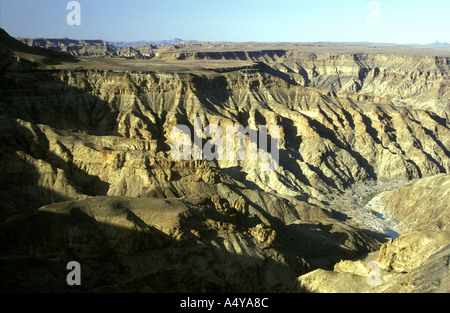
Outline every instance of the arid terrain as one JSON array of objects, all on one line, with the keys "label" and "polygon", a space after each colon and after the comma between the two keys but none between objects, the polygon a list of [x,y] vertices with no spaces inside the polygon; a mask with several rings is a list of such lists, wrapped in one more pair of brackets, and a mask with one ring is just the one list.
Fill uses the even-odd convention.
[{"label": "arid terrain", "polygon": [[[18,41],[0,29],[0,288],[2,292],[443,292],[450,292],[449,260],[450,256],[450,47],[339,43],[179,43],[172,45],[117,48],[106,42],[22,39]],[[172,151],[176,139],[171,131],[179,124],[194,130],[194,119],[199,117],[205,125],[254,125],[260,134],[264,125],[276,125],[280,131],[276,141],[279,154],[278,166],[272,171],[262,171],[261,162],[249,159],[175,160]],[[73,260],[81,264],[81,286],[68,286],[66,265]],[[203,133],[202,143],[211,137]]]}]

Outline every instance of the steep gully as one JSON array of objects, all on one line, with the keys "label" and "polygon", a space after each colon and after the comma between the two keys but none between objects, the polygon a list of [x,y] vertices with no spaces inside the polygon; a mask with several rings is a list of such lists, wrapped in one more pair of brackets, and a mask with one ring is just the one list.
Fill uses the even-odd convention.
[{"label": "steep gully", "polygon": [[[248,55],[257,62],[253,66],[240,68],[218,68],[200,73],[178,73],[74,69],[72,64],[65,69],[34,68],[22,60],[13,58],[2,65],[0,106],[2,154],[2,233],[11,235],[35,218],[40,222],[30,229],[30,238],[22,236],[4,246],[2,259],[10,277],[17,278],[13,265],[19,258],[41,258],[51,269],[57,265],[49,261],[56,252],[57,259],[76,258],[84,261],[95,276],[85,287],[89,290],[123,290],[132,286],[140,290],[155,290],[155,280],[169,290],[257,290],[283,290],[298,276],[317,268],[330,268],[341,259],[354,258],[380,246],[369,234],[382,240],[383,226],[371,219],[376,217],[354,206],[377,186],[367,181],[403,181],[450,172],[448,109],[448,59],[412,56],[314,54],[295,51],[263,52]],[[209,125],[250,124],[280,126],[280,163],[277,171],[265,173],[252,161],[173,161],[170,156],[171,130],[177,124],[192,126],[192,120],[198,116]],[[46,238],[56,237],[43,247],[39,238],[39,227],[50,227]],[[199,55],[185,54],[184,59],[209,59],[208,53]],[[351,190],[360,183],[367,188],[357,189],[356,204]],[[176,207],[180,208],[170,220],[162,218]],[[57,280],[43,283],[46,289],[53,290]],[[245,281],[238,278],[243,268],[249,275]],[[159,55],[168,61],[181,55]],[[167,284],[167,276],[178,283]],[[83,238],[99,238],[95,242]]]}]

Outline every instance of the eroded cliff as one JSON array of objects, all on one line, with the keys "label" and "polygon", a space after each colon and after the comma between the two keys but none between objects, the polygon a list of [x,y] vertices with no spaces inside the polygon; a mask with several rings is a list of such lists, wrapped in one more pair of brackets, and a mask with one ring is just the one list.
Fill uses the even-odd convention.
[{"label": "eroded cliff", "polygon": [[[84,291],[119,291],[131,288],[140,291],[284,291],[301,275],[318,268],[331,270],[340,259],[353,259],[380,247],[378,229],[363,227],[329,202],[355,183],[371,180],[414,179],[450,172],[450,130],[448,122],[448,58],[412,55],[340,54],[277,50],[184,53],[168,50],[145,63],[123,63],[119,60],[69,58],[23,47],[2,34],[0,88],[1,222],[2,244],[3,285],[18,290],[70,290],[62,277],[66,262],[77,260],[84,264],[89,278],[83,286]],[[196,160],[174,160],[171,149],[176,140],[171,132],[176,125],[185,125],[192,131],[199,116],[203,125],[254,125],[261,132],[261,126],[278,125],[277,148],[279,152],[278,166],[272,171],[261,171],[261,162],[248,159]],[[49,279],[28,285],[21,282],[43,270]],[[211,138],[204,134],[202,143]]]}]

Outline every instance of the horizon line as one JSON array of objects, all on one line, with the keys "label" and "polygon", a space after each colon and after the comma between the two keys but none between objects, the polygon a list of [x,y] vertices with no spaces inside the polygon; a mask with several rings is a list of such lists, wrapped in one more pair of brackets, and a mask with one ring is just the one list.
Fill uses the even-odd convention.
[{"label": "horizon line", "polygon": [[[37,37],[21,36],[11,36],[16,39],[34,39],[53,40],[96,41],[101,41],[114,44],[125,43],[125,44],[142,42],[151,43],[160,43],[173,41],[177,41],[177,43],[209,43],[232,44],[350,44],[381,45],[415,46],[443,46],[450,45],[450,42],[435,40],[434,42],[424,43],[412,43],[385,42],[363,41],[331,41],[327,40],[309,41],[252,41],[254,40],[246,41],[211,40],[184,39],[177,37],[169,39],[151,40],[147,39],[131,40],[107,40],[99,38],[93,39],[81,39],[66,37],[49,37],[41,36]],[[0,27],[0,29],[9,34],[4,28]],[[175,43],[170,43],[168,45],[177,44]]]}]

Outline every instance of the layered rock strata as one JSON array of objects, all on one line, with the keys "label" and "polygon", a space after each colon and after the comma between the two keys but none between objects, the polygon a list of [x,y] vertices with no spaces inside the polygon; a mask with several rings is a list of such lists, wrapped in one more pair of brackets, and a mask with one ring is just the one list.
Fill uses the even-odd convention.
[{"label": "layered rock strata", "polygon": [[[76,259],[83,265],[82,291],[130,291],[286,291],[298,277],[317,269],[331,271],[337,262],[356,258],[380,248],[376,229],[357,227],[352,218],[330,204],[329,199],[340,195],[355,183],[369,180],[416,179],[446,173],[450,170],[448,108],[448,61],[446,57],[395,56],[321,53],[316,55],[299,51],[262,50],[228,56],[205,53],[181,55],[170,50],[145,63],[146,70],[138,70],[143,63],[127,63],[132,67],[125,71],[122,64],[110,59],[82,59],[23,45],[2,32],[0,46],[0,173],[1,212],[0,216],[2,285],[6,291],[72,291],[65,281],[65,264]],[[172,151],[176,139],[171,133],[175,126],[184,125],[193,131],[195,118],[201,118],[202,126],[253,125],[261,134],[263,126],[277,126],[276,148],[280,154],[274,171],[262,171],[261,162],[249,159],[175,160]],[[150,70],[163,62],[166,67],[187,66],[183,71]],[[227,61],[241,58],[253,64],[240,67]],[[203,145],[212,138],[204,133],[200,138]],[[446,219],[438,219],[439,229],[445,229]],[[316,290],[299,283],[297,290]],[[222,59],[211,68],[209,59]]]},{"label": "layered rock strata", "polygon": [[448,267],[450,256],[450,233],[448,229],[448,216],[450,209],[448,202],[448,183],[450,176],[445,174],[415,180],[391,191],[380,193],[376,208],[381,211],[386,218],[396,223],[398,228],[404,230],[398,238],[390,240],[382,245],[379,251],[371,253],[367,257],[355,261],[345,260],[336,264],[333,271],[320,269],[308,273],[299,277],[292,287],[291,291],[296,292],[385,292],[403,293],[418,292],[429,292],[446,293],[450,291],[450,278]]}]

